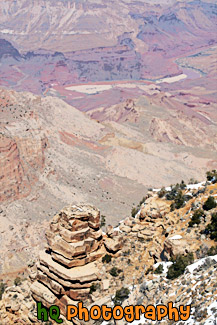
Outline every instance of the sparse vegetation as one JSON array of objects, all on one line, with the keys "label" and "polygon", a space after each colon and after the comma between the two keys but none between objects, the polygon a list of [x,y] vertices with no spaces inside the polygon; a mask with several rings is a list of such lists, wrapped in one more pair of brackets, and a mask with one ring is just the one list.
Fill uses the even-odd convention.
[{"label": "sparse vegetation", "polygon": [[198,181],[193,178],[190,178],[189,182],[187,183],[190,184],[195,184],[200,183]]},{"label": "sparse vegetation", "polygon": [[208,211],[216,207],[217,205],[215,198],[213,196],[209,196],[208,198],[203,205],[203,209],[207,211]]},{"label": "sparse vegetation", "polygon": [[213,212],[211,219],[211,223],[208,225],[207,226],[205,230],[205,233],[209,235],[211,239],[215,240],[216,242],[217,240],[217,212],[215,212],[214,214]]},{"label": "sparse vegetation", "polygon": [[130,293],[129,289],[127,288],[122,287],[121,289],[116,291],[115,297],[113,299],[114,305],[121,305],[125,299],[127,299],[129,297],[129,293]]},{"label": "sparse vegetation", "polygon": [[167,192],[165,188],[166,187],[162,187],[160,191],[158,193],[158,197],[160,198],[164,197]]},{"label": "sparse vegetation", "polygon": [[177,195],[174,201],[175,205],[175,208],[178,209],[182,208],[184,205],[185,201],[184,197],[182,193],[182,191],[179,191],[177,194]]},{"label": "sparse vegetation", "polygon": [[179,184],[175,184],[177,185],[172,186],[174,185],[171,185],[171,190],[167,192],[166,197],[167,200],[172,200],[170,201],[174,200],[177,194],[177,192],[179,188]]},{"label": "sparse vegetation", "polygon": [[175,202],[171,203],[170,208],[170,210],[171,212],[175,210],[175,203],[173,203]]},{"label": "sparse vegetation", "polygon": [[116,267],[114,267],[110,270],[109,274],[110,272],[110,275],[114,276],[112,277],[117,277],[122,271],[122,270]]},{"label": "sparse vegetation", "polygon": [[139,204],[140,207],[145,201],[147,199],[144,197],[143,197]]},{"label": "sparse vegetation", "polygon": [[5,290],[6,286],[6,284],[5,283],[1,281],[0,284],[0,301],[2,298],[2,296]]},{"label": "sparse vegetation", "polygon": [[186,185],[183,180],[179,185],[178,183],[175,185],[171,185],[171,190],[166,193],[166,199],[169,200],[176,200],[175,205],[180,207],[176,207],[178,208],[182,207],[182,204],[183,206],[185,200],[184,199],[184,195],[183,197],[182,190],[184,190],[186,187]]},{"label": "sparse vegetation", "polygon": [[187,266],[193,263],[194,261],[193,253],[188,253],[188,255],[177,255],[171,258],[171,261],[174,263],[168,268],[167,278],[172,280],[178,277],[183,274]]},{"label": "sparse vegetation", "polygon": [[163,265],[161,264],[155,269],[154,273],[157,274],[162,274],[163,272]]},{"label": "sparse vegetation", "polygon": [[106,217],[103,215],[101,215],[100,228],[101,226],[101,228],[106,226]]},{"label": "sparse vegetation", "polygon": [[205,215],[203,210],[202,209],[199,209],[195,210],[191,219],[189,223],[189,227],[193,227],[196,223],[197,225],[200,224],[202,216],[204,219],[205,217]]},{"label": "sparse vegetation", "polygon": [[14,281],[14,285],[17,286],[19,286],[21,283],[21,278],[20,277],[16,277]]},{"label": "sparse vegetation", "polygon": [[183,207],[184,207],[185,203],[185,199],[183,195],[181,190],[179,190],[176,195],[174,201],[171,205],[170,208],[171,211],[174,211],[175,209],[179,209]]},{"label": "sparse vegetation", "polygon": [[140,208],[138,205],[137,207],[133,207],[131,213],[132,217],[135,218],[136,214],[139,212]]},{"label": "sparse vegetation", "polygon": [[183,196],[184,198],[185,203],[186,202],[192,199],[192,196],[187,194],[184,194]]},{"label": "sparse vegetation", "polygon": [[145,201],[146,199],[144,196],[137,206],[132,208],[131,213],[131,215],[134,219],[136,215],[139,211],[141,206]]},{"label": "sparse vegetation", "polygon": [[182,180],[180,184],[180,189],[184,190],[187,186],[186,185],[184,181]]},{"label": "sparse vegetation", "polygon": [[102,262],[105,263],[110,263],[112,258],[112,256],[108,254],[106,254],[106,255],[102,257]]},{"label": "sparse vegetation", "polygon": [[96,290],[100,289],[100,284],[98,283],[93,283],[90,288],[90,292],[88,293],[93,294],[91,293],[98,291]]},{"label": "sparse vegetation", "polygon": [[123,256],[127,256],[130,255],[130,249],[128,249],[128,250],[123,252]]},{"label": "sparse vegetation", "polygon": [[212,180],[212,183],[216,183],[217,181],[217,171],[215,170],[211,170],[213,171],[208,171],[206,174],[207,180],[211,182]]},{"label": "sparse vegetation", "polygon": [[207,253],[208,256],[212,256],[217,255],[217,246],[213,246],[211,247],[210,247]]},{"label": "sparse vegetation", "polygon": [[149,273],[153,273],[154,269],[153,271],[153,266],[151,266],[146,270],[145,275],[148,275]]}]

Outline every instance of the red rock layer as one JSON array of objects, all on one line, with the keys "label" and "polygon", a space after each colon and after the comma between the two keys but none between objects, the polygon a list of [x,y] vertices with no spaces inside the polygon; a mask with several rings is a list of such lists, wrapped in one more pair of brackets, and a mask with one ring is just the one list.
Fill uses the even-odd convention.
[{"label": "red rock layer", "polygon": [[42,139],[38,141],[29,138],[25,139],[14,139],[7,136],[3,134],[0,134],[0,202],[7,200],[13,200],[24,197],[30,193],[31,187],[38,179],[38,172],[43,170],[44,165],[44,151],[46,140]]}]

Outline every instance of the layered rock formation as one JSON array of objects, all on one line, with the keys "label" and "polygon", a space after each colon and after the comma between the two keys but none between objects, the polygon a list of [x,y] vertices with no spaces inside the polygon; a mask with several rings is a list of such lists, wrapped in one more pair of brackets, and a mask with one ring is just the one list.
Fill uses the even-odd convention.
[{"label": "layered rock formation", "polygon": [[[31,274],[32,284],[27,280],[16,286],[6,288],[0,303],[0,321],[1,325],[16,324],[28,324],[37,323],[36,301],[42,301],[44,305],[48,307],[54,304],[60,306],[64,324],[69,324],[64,318],[67,303],[75,305],[81,300],[89,310],[92,304],[113,306],[114,300],[120,297],[120,290],[128,292],[121,303],[123,307],[131,305],[165,304],[171,300],[178,308],[180,304],[192,304],[191,316],[193,321],[201,322],[206,319],[212,320],[216,315],[215,305],[216,301],[216,272],[217,250],[216,243],[204,231],[210,223],[212,214],[217,212],[217,206],[204,211],[205,218],[201,218],[200,223],[189,226],[195,211],[203,208],[208,196],[217,197],[217,183],[204,183],[188,185],[182,192],[186,200],[183,207],[170,212],[170,206],[173,200],[168,200],[166,193],[162,198],[156,189],[148,193],[135,218],[129,217],[121,221],[118,227],[114,228],[109,226],[106,234],[102,234],[99,228],[99,211],[93,207],[88,205],[71,206],[62,210],[54,217],[46,234],[48,244],[46,250],[40,253],[40,257],[35,270],[33,265]],[[192,253],[191,264],[195,258],[195,264],[187,265],[183,275],[178,274],[179,279],[168,277],[168,271],[174,262],[170,259],[180,254],[186,257],[188,253]],[[118,325],[126,325],[125,319],[118,321]],[[168,188],[164,191],[170,194],[175,189]],[[140,320],[142,324],[147,322],[142,316]],[[168,319],[164,319],[161,324],[168,324]],[[104,259],[98,258],[105,254],[107,249],[107,255]],[[73,320],[76,324],[80,324],[77,320]],[[117,322],[111,321],[112,325]]]},{"label": "layered rock formation", "polygon": [[46,144],[46,138],[33,139],[32,137],[24,138],[26,137],[14,137],[1,133],[0,129],[0,176],[1,181],[0,186],[0,202],[7,201],[15,200],[26,196],[30,193],[32,185],[38,180],[39,176],[38,174],[43,171],[44,165],[44,152]]},{"label": "layered rock formation", "polygon": [[92,284],[97,282],[100,278],[97,266],[94,262],[102,256],[105,251],[102,240],[102,232],[100,228],[100,211],[93,207],[85,204],[81,206],[70,206],[62,210],[54,217],[46,234],[48,245],[46,250],[40,252],[36,273],[32,272],[30,276],[33,281],[31,288],[33,298],[37,301],[41,301],[44,305],[48,307],[54,303],[60,307],[62,314],[66,314],[65,306],[68,304],[75,304],[80,300],[88,300],[90,289]]}]

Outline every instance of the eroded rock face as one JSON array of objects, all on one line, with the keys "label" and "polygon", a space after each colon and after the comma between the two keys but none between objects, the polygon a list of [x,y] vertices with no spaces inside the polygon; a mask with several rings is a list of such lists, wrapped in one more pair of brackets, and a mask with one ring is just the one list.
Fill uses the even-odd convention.
[{"label": "eroded rock face", "polygon": [[161,218],[166,215],[169,211],[169,209],[167,205],[163,202],[158,201],[158,202],[151,197],[150,197],[146,199],[145,204],[142,204],[141,209],[141,210],[138,217],[139,217],[140,220],[148,219],[149,218],[153,220],[153,219],[157,219]]},{"label": "eroded rock face", "polygon": [[95,261],[105,254],[105,249],[102,240],[102,233],[100,229],[100,212],[95,207],[87,205],[81,205],[77,206],[70,206],[62,210],[54,217],[46,234],[47,241],[48,245],[46,250],[40,252],[36,275],[31,277],[33,281],[31,288],[33,298],[37,301],[41,301],[47,307],[54,303],[60,307],[62,313],[65,314],[65,310],[67,303],[76,304],[76,301],[88,299],[91,285],[100,279],[99,273]]},{"label": "eroded rock face", "polygon": [[188,242],[184,239],[173,239],[167,238],[164,243],[164,247],[163,254],[165,258],[169,260],[170,258],[170,257],[174,256],[179,255],[179,254],[184,255],[189,252],[190,243]]},{"label": "eroded rock face", "polygon": [[[99,211],[91,206],[71,206],[64,209],[54,217],[47,232],[48,246],[46,250],[41,252],[35,269],[33,260],[29,265],[32,271],[30,276],[32,283],[30,295],[30,281],[24,281],[21,285],[7,288],[0,303],[0,321],[1,325],[38,323],[37,316],[36,301],[41,301],[47,308],[53,304],[59,305],[64,321],[63,325],[70,324],[64,319],[66,304],[76,305],[78,300],[82,300],[89,310],[93,304],[100,306],[104,305],[113,306],[111,298],[117,291],[124,287],[133,286],[130,296],[123,302],[123,306],[141,304],[146,305],[150,302],[155,305],[172,301],[178,307],[181,303],[185,305],[191,299],[195,299],[195,282],[199,288],[198,305],[194,303],[195,309],[195,321],[202,318],[198,310],[201,305],[201,298],[206,306],[210,306],[213,302],[216,295],[216,267],[215,256],[211,262],[209,257],[204,265],[196,263],[194,267],[187,267],[184,275],[176,280],[170,280],[166,277],[167,269],[171,263],[165,265],[165,261],[178,254],[185,255],[190,252],[194,254],[194,258],[204,259],[208,249],[214,245],[213,241],[201,233],[210,222],[212,212],[207,213],[206,220],[201,222],[197,227],[189,227],[189,222],[192,218],[192,206],[196,209],[202,206],[212,190],[212,195],[217,196],[217,184],[204,185],[196,189],[184,189],[183,193],[193,194],[184,207],[152,219],[151,214],[153,206],[164,206],[165,211],[172,203],[165,198],[159,198],[155,192],[146,200],[135,218],[129,217],[121,221],[119,226],[115,228],[108,226],[106,233],[102,236],[99,226]],[[159,261],[164,268],[163,273],[155,273]],[[145,218],[140,218],[141,210],[149,205],[150,209],[144,214]],[[101,259],[102,255],[106,254],[106,250],[110,257],[109,263]],[[121,273],[117,276],[112,276],[112,267]],[[80,255],[73,253],[81,246],[83,250]],[[67,254],[71,254],[70,258],[65,256],[65,246]],[[208,272],[209,284],[204,271]],[[209,297],[212,290],[213,295],[213,301]],[[56,243],[65,243],[60,248]],[[96,284],[89,295],[92,284]],[[77,320],[73,319],[74,323],[80,325]],[[89,325],[95,324],[93,320]],[[149,200],[151,196],[153,203]],[[169,320],[165,320],[166,325]],[[101,279],[101,283],[97,283]]]},{"label": "eroded rock face", "polygon": [[38,179],[38,173],[42,171],[44,167],[44,151],[46,144],[46,138],[32,139],[34,138],[11,137],[8,135],[2,134],[0,129],[0,177],[1,181],[0,186],[0,202],[13,200],[27,196],[31,192],[31,187]]}]

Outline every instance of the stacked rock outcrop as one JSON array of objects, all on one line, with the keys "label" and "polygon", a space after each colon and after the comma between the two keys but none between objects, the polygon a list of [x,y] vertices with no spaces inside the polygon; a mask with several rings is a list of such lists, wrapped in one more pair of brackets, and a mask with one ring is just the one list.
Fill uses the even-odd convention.
[{"label": "stacked rock outcrop", "polygon": [[149,221],[156,222],[156,219],[162,219],[165,215],[169,213],[170,210],[168,205],[166,205],[164,201],[158,200],[158,201],[153,199],[151,192],[147,197],[145,201],[145,205],[144,202],[141,206],[141,208],[140,212],[137,217],[142,221],[143,220]]},{"label": "stacked rock outcrop", "polygon": [[105,252],[102,240],[102,232],[100,228],[100,212],[92,206],[86,205],[81,205],[77,206],[70,206],[62,210],[54,217],[46,234],[48,244],[46,250],[40,252],[36,272],[30,276],[34,282],[31,287],[32,296],[37,301],[42,302],[44,306],[49,307],[54,304],[59,306],[63,314],[65,314],[67,304],[76,304],[77,301],[87,299],[89,295],[91,285],[100,279],[98,269],[94,262],[102,256]]}]

